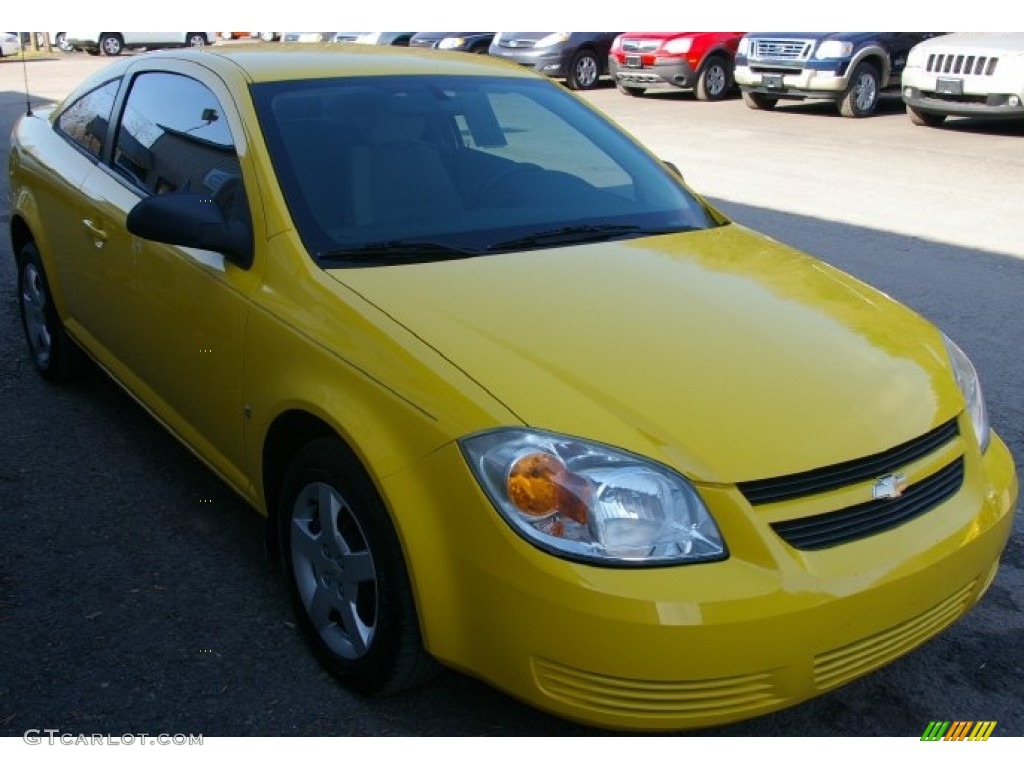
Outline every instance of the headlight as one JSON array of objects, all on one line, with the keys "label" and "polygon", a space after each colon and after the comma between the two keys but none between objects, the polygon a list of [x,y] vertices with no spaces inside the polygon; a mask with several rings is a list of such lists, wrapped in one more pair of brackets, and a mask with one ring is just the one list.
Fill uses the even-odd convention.
[{"label": "headlight", "polygon": [[463,37],[446,37],[439,42],[437,46],[440,49],[454,49],[463,47],[467,40]]},{"label": "headlight", "polygon": [[948,353],[958,387],[963,395],[980,448],[983,453],[987,449],[990,437],[990,427],[983,395],[980,383],[976,370],[968,357],[953,341],[943,334],[943,340]]},{"label": "headlight", "polygon": [[747,56],[750,51],[750,41],[748,37],[743,37],[739,40],[737,51],[737,55],[742,56]]},{"label": "headlight", "polygon": [[568,559],[606,565],[661,565],[709,561],[727,556],[721,535],[695,488],[684,477],[664,466],[611,447],[549,433],[520,429],[502,429],[465,438],[460,443],[473,473],[500,514],[518,534],[545,551]]},{"label": "headlight", "polygon": [[378,32],[370,32],[357,36],[354,42],[358,44],[366,44],[373,45],[378,43],[382,33]]},{"label": "headlight", "polygon": [[539,48],[548,47],[568,40],[571,33],[563,32],[553,32],[546,36],[537,40],[535,43],[535,47]]},{"label": "headlight", "polygon": [[821,43],[818,47],[814,55],[816,59],[835,59],[849,57],[852,53],[854,45],[850,42],[828,40]]},{"label": "headlight", "polygon": [[663,50],[668,53],[675,54],[685,54],[689,52],[692,46],[693,40],[692,38],[677,38],[667,42],[663,47]]}]

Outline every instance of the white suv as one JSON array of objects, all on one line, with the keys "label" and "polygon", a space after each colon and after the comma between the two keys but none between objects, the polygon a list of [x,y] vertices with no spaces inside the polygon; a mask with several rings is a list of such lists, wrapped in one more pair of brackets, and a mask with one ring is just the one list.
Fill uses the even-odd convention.
[{"label": "white suv", "polygon": [[110,56],[118,55],[127,48],[197,47],[204,46],[216,43],[217,32],[66,32],[67,45],[76,50],[83,50],[93,55],[103,54]]},{"label": "white suv", "polygon": [[902,96],[910,119],[915,125],[938,126],[949,116],[980,117],[1024,117],[1024,33],[957,33],[936,38],[920,43],[911,50],[902,77]]}]

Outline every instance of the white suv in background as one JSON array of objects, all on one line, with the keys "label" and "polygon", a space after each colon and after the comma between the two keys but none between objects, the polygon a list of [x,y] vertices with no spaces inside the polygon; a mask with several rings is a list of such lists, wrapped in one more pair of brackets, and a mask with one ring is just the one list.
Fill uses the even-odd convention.
[{"label": "white suv in background", "polygon": [[92,55],[104,54],[110,56],[119,55],[125,48],[138,48],[197,47],[214,44],[217,39],[217,32],[66,32],[66,42],[72,49],[83,50]]},{"label": "white suv in background", "polygon": [[949,116],[976,117],[1024,117],[1024,33],[956,33],[922,42],[912,49],[902,76],[902,96],[909,118],[915,125],[938,126]]}]

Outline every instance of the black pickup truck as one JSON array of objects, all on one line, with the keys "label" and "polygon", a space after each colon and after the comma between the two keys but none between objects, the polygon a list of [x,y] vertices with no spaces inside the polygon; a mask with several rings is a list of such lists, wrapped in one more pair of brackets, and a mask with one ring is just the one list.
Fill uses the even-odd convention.
[{"label": "black pickup truck", "polygon": [[874,113],[881,92],[889,90],[898,91],[902,72],[910,49],[917,43],[943,33],[895,32],[751,33],[741,40],[735,62],[735,81],[740,87],[744,101],[751,109],[773,109],[780,99],[823,99],[835,102],[844,117],[863,117]]}]

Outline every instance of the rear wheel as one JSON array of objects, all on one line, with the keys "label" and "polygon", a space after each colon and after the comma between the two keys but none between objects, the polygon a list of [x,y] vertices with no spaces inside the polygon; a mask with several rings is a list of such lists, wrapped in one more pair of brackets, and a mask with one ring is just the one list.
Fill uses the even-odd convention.
[{"label": "rear wheel", "polygon": [[54,45],[60,50],[64,52],[69,52],[73,50],[67,40],[66,32],[57,32],[53,41]]},{"label": "rear wheel", "polygon": [[321,437],[300,450],[287,470],[279,505],[282,557],[298,622],[322,664],[349,688],[366,695],[386,694],[407,688],[424,680],[436,670],[436,664],[423,648],[410,583],[397,535],[376,490],[354,455],[337,439]]},{"label": "rear wheel", "polygon": [[595,53],[588,50],[584,50],[577,53],[572,59],[567,76],[567,85],[574,90],[587,90],[595,88],[598,84],[600,76],[600,65]]},{"label": "rear wheel", "polygon": [[725,98],[731,85],[731,77],[729,63],[718,55],[708,59],[699,74],[695,89],[696,99],[703,101],[717,101]]},{"label": "rear wheel", "polygon": [[906,110],[911,123],[917,126],[937,127],[943,124],[947,115],[920,111],[908,105]]},{"label": "rear wheel", "polygon": [[187,46],[192,47],[203,47],[207,45],[208,41],[204,33],[191,32],[186,35]]},{"label": "rear wheel", "polygon": [[104,33],[100,38],[98,42],[100,51],[107,56],[118,56],[123,50],[124,44],[121,36],[115,33]]},{"label": "rear wheel", "polygon": [[748,108],[758,110],[769,110],[774,109],[778,102],[777,98],[754,92],[743,91],[742,94],[742,99],[744,103]]},{"label": "rear wheel", "polygon": [[70,379],[81,373],[85,363],[84,354],[66,334],[61,323],[52,299],[52,294],[38,250],[34,243],[28,242],[20,251],[18,257],[18,295],[21,320],[31,359],[38,373],[47,380],[56,381]]}]

